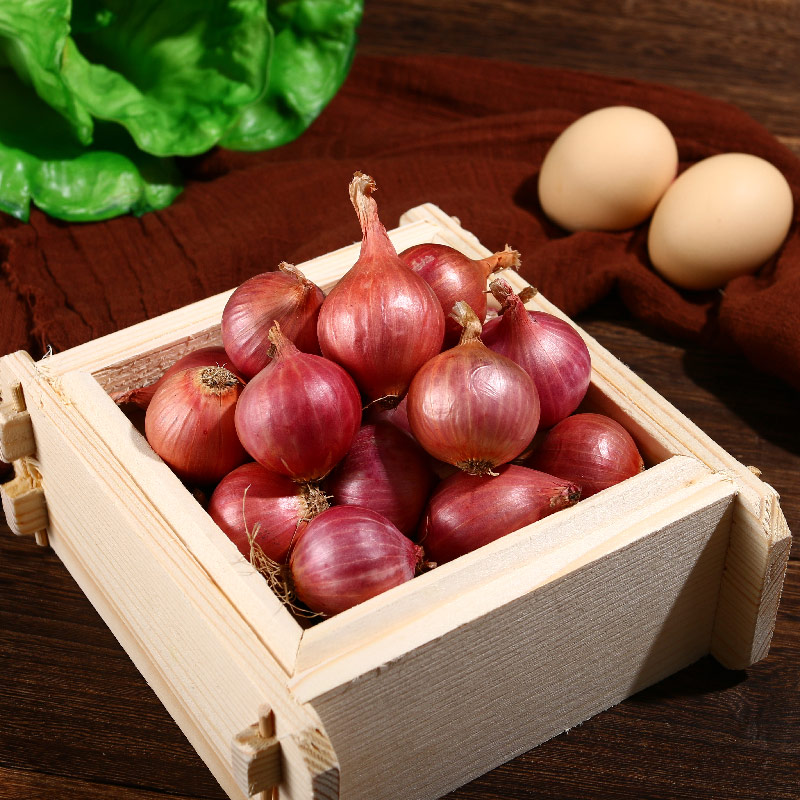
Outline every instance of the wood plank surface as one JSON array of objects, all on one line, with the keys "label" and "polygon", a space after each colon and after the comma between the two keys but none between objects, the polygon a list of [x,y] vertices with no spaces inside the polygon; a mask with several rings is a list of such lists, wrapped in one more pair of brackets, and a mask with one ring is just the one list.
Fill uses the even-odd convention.
[{"label": "wood plank surface", "polygon": [[[53,552],[11,535],[4,525],[0,533],[0,800],[58,797],[62,800],[153,800],[157,797],[221,799],[224,794]],[[800,765],[800,563],[796,544],[792,551],[770,655],[745,671],[727,671],[708,657],[450,794],[451,800],[527,800],[541,797],[582,800],[798,800]],[[440,2],[367,0],[359,47],[367,54],[445,52],[494,57],[649,80],[691,89],[738,104],[800,154],[800,14],[791,0],[693,0],[675,5],[620,0],[601,4],[580,0],[507,1],[447,0]],[[742,359],[677,344],[633,322],[619,302],[611,298],[577,318],[583,327],[736,458],[762,470],[762,478],[777,489],[790,529],[800,533],[800,427],[797,423],[798,393],[749,367]]]}]

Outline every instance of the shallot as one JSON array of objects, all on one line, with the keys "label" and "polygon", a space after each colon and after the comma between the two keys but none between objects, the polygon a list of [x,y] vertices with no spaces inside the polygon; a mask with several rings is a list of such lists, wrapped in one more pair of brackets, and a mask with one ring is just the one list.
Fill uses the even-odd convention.
[{"label": "shallot", "polygon": [[345,456],[360,426],[361,418],[361,399],[355,383],[342,367],[320,356],[302,352],[282,334],[280,326],[276,321],[269,333],[274,352],[271,362],[248,383],[237,405],[235,419],[237,432],[248,453],[265,468],[303,482],[315,481],[324,477]]},{"label": "shallot", "polygon": [[281,261],[277,271],[263,273],[252,277],[242,283],[229,297],[222,314],[221,332],[225,348],[234,364],[247,378],[253,378],[269,361],[269,332],[275,320],[279,323],[284,334],[301,351],[318,354],[319,348],[316,329],[319,311],[324,299],[322,290],[293,265]]},{"label": "shallot", "polygon": [[[487,310],[486,288],[489,275],[507,268],[517,269],[520,265],[519,253],[506,245],[505,249],[482,259],[474,260],[448,245],[433,243],[422,243],[408,248],[399,254],[404,263],[431,285],[445,311],[449,311],[458,300],[467,302],[481,321],[485,321]],[[453,318],[446,318],[444,346],[451,346],[460,340],[461,328]]]},{"label": "shallot", "polygon": [[389,406],[396,404],[404,393],[417,370],[441,349],[444,333],[444,313],[432,288],[401,261],[378,216],[377,205],[371,195],[376,188],[374,179],[357,171],[350,185],[350,196],[362,229],[361,251],[358,260],[329,293],[321,309],[318,324],[319,343],[324,356],[342,365],[353,377],[370,402],[380,401]]},{"label": "shallot", "polygon": [[347,455],[333,471],[326,486],[336,504],[360,506],[380,513],[395,525],[403,534],[410,535],[415,531],[435,478],[429,464],[429,457],[411,437],[390,423],[364,424],[357,434]]},{"label": "shallot", "polygon": [[325,615],[334,615],[411,579],[422,561],[422,550],[377,512],[353,506],[334,506],[311,521],[292,549],[290,559],[291,578],[296,596],[312,610]]},{"label": "shallot", "polygon": [[296,483],[286,476],[271,472],[255,462],[249,462],[238,467],[224,477],[214,489],[208,504],[208,513],[246,558],[250,558],[252,545],[258,546],[267,558],[280,563],[286,559],[290,546],[315,516],[329,507],[325,494],[316,486]]},{"label": "shallot", "polygon": [[527,465],[571,481],[579,486],[583,499],[639,473],[644,469],[644,462],[632,437],[622,425],[607,416],[594,413],[581,413],[569,416],[547,432],[526,462]]},{"label": "shallot", "polygon": [[418,540],[425,547],[426,557],[437,563],[444,563],[486,544],[552,513],[575,503],[580,497],[580,489],[571,482],[518,465],[507,465],[497,468],[498,475],[480,477],[461,472],[446,479],[435,490],[428,504]]},{"label": "shallot", "polygon": [[427,452],[440,460],[476,475],[489,474],[495,467],[516,458],[534,438],[539,420],[539,399],[533,380],[518,364],[486,347],[481,340],[481,323],[467,303],[459,301],[454,308],[454,316],[464,328],[459,344],[429,360],[415,376],[408,393],[408,416],[413,434]]},{"label": "shallot", "polygon": [[170,377],[178,372],[191,367],[203,367],[222,366],[228,369],[245,383],[243,375],[234,367],[230,365],[231,360],[223,346],[207,346],[191,351],[180,358],[167,369],[158,380],[150,384],[125,391],[111,393],[112,399],[118,404],[133,404],[143,409],[147,408],[157,389]]},{"label": "shallot", "polygon": [[173,470],[183,480],[203,485],[215,483],[247,459],[247,453],[237,437],[234,420],[237,401],[243,390],[242,382],[231,372],[222,366],[209,367],[193,367],[173,374],[160,385],[148,406],[145,417],[145,435],[152,448]]},{"label": "shallot", "polygon": [[591,360],[588,347],[573,326],[554,315],[541,311],[527,311],[520,296],[515,295],[510,285],[504,279],[496,278],[489,283],[492,294],[501,303],[502,315],[484,325],[482,338],[485,344],[493,350],[512,359],[526,370],[536,384],[541,406],[540,427],[549,428],[576,410],[586,393],[591,378]]}]

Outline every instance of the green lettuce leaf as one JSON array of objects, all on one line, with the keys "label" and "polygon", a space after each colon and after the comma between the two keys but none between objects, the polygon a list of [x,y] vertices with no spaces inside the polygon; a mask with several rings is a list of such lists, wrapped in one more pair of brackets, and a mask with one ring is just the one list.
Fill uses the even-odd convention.
[{"label": "green lettuce leaf", "polygon": [[73,9],[70,0],[3,0],[0,10],[0,34],[6,38],[7,57],[21,77],[31,82],[39,95],[69,121],[80,142],[89,143],[92,135],[92,117],[118,123],[127,129],[140,149],[159,156],[199,154],[213,146],[240,115],[242,109],[260,97],[266,84],[272,36],[263,0],[77,0]]},{"label": "green lettuce leaf", "polygon": [[0,209],[23,221],[28,221],[31,201],[51,216],[70,221],[100,220],[131,212],[138,214],[168,206],[181,191],[180,175],[171,159],[162,159],[140,152],[125,131],[118,126],[101,123],[96,126],[93,145],[88,148],[75,140],[69,121],[43,101],[9,69],[0,69],[0,95],[3,99],[4,112],[0,120]]},{"label": "green lettuce leaf", "polygon": [[268,7],[269,19],[275,33],[267,90],[263,98],[246,108],[236,123],[221,140],[221,146],[237,150],[259,150],[273,148],[293,140],[305,130],[334,96],[347,76],[353,57],[356,41],[356,28],[363,12],[363,0],[271,0]]}]

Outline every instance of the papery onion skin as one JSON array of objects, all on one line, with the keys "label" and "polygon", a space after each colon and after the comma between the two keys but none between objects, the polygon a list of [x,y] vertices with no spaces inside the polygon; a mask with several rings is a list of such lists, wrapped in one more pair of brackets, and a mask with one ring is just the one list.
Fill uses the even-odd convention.
[{"label": "papery onion skin", "polygon": [[518,364],[486,347],[480,339],[480,323],[466,303],[458,302],[456,308],[467,320],[460,343],[452,349],[444,351],[426,363],[415,376],[408,393],[408,416],[413,434],[427,452],[436,458],[473,474],[485,474],[493,468],[516,458],[532,440],[539,423],[539,399],[533,380]]},{"label": "papery onion skin", "polygon": [[587,346],[575,328],[567,322],[551,314],[540,311],[528,311],[506,281],[495,278],[490,284],[493,293],[505,308],[502,315],[486,323],[482,335],[483,342],[493,350],[510,358],[524,368],[536,383],[541,406],[540,428],[549,428],[575,411],[586,394],[591,378],[591,357]]},{"label": "papery onion skin", "polygon": [[350,185],[350,195],[362,229],[362,241],[359,259],[329,293],[321,309],[318,324],[318,337],[323,356],[343,365],[370,402],[381,401],[388,405],[396,404],[419,368],[441,349],[444,333],[444,314],[435,293],[427,283],[403,264],[378,217],[376,202],[371,196],[376,187],[372,178],[357,171]]},{"label": "papery onion skin", "polygon": [[355,383],[342,367],[320,356],[301,352],[283,335],[277,322],[269,334],[276,350],[271,362],[248,383],[237,405],[236,414],[236,429],[243,444],[252,457],[267,469],[290,477],[299,482],[312,482],[323,478],[346,454],[361,424],[361,399]]},{"label": "papery onion skin", "polygon": [[[497,252],[483,259],[472,260],[458,250],[447,245],[435,243],[424,243],[408,248],[399,254],[402,261],[432,287],[446,313],[459,301],[467,302],[481,322],[485,320],[487,312],[486,286],[489,275],[506,268],[518,269],[520,265],[519,253],[506,245],[505,250]],[[458,343],[462,328],[453,318],[446,317],[444,346],[448,347]]]},{"label": "papery onion skin", "polygon": [[428,504],[420,531],[419,541],[425,549],[427,558],[439,564],[452,560],[553,513],[574,504],[580,497],[580,490],[576,485],[562,479],[518,465],[505,465],[498,468],[496,476],[475,476],[462,472],[446,479],[435,490]]},{"label": "papery onion skin", "polygon": [[231,360],[223,346],[209,346],[193,350],[180,358],[166,370],[160,378],[151,384],[122,392],[115,392],[110,395],[117,404],[133,404],[143,409],[147,408],[155,392],[164,381],[178,372],[193,367],[208,367],[219,366],[227,368],[241,380],[243,385],[246,382],[243,375],[233,366]]},{"label": "papery onion skin", "polygon": [[267,470],[256,462],[249,462],[238,467],[224,477],[215,488],[210,498],[207,511],[214,521],[237,547],[244,557],[249,559],[251,552],[250,536],[254,536],[254,542],[267,557],[278,563],[285,562],[291,545],[315,516],[329,506],[321,490],[312,486],[298,484],[288,477]]},{"label": "papery onion skin", "polygon": [[235,426],[235,413],[237,402],[243,390],[242,382],[227,369],[220,367],[193,367],[173,374],[159,386],[148,407],[145,416],[145,435],[152,448],[182,480],[202,485],[216,483],[232,470],[247,460],[247,453],[237,437]]},{"label": "papery onion skin", "polygon": [[413,436],[408,419],[407,406],[407,393],[396,406],[388,407],[378,404],[372,405],[366,410],[365,418],[367,422],[376,424],[380,422],[384,422],[393,425],[413,439]]},{"label": "papery onion skin", "polygon": [[295,543],[290,556],[290,568],[294,589],[298,598],[314,611],[331,616],[352,607],[412,578],[421,559],[421,550],[386,519],[376,512],[354,506],[334,506],[314,519]]},{"label": "papery onion skin", "polygon": [[607,416],[593,413],[572,414],[547,432],[527,461],[526,465],[574,482],[581,488],[582,497],[586,498],[639,473],[644,469],[644,462],[632,437],[622,425]]},{"label": "papery onion skin", "polygon": [[234,364],[248,379],[254,377],[270,360],[269,330],[274,322],[278,321],[284,334],[301,351],[316,354],[320,352],[317,337],[317,319],[325,296],[322,290],[293,265],[282,261],[277,271],[264,273],[251,277],[234,290],[223,310],[221,328],[223,343]]},{"label": "papery onion skin", "polygon": [[410,536],[414,534],[435,479],[429,464],[429,457],[411,437],[390,423],[364,424],[357,434],[347,455],[332,472],[326,484],[335,504],[359,506],[379,513],[390,521],[404,534]]}]

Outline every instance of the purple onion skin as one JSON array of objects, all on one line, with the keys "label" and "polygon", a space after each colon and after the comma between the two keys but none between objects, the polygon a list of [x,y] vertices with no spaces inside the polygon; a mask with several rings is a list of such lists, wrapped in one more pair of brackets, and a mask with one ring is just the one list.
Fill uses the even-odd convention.
[{"label": "purple onion skin", "polygon": [[332,616],[413,578],[421,551],[390,522],[376,512],[353,506],[335,506],[317,516],[295,543],[290,558],[290,568],[297,597],[313,611]]},{"label": "purple onion skin", "polygon": [[236,369],[226,351],[222,346],[208,346],[191,351],[176,361],[173,365],[168,368],[158,380],[151,384],[123,392],[115,392],[110,395],[117,404],[130,403],[146,410],[156,391],[167,379],[178,372],[197,366],[205,367],[222,366],[228,369],[241,379],[243,384],[246,383],[244,375]]},{"label": "purple onion skin", "polygon": [[370,177],[357,172],[350,186],[351,200],[359,218],[362,231],[362,243],[358,260],[329,293],[320,311],[317,331],[322,354],[345,368],[371,403],[382,399],[387,405],[396,404],[405,393],[414,375],[424,363],[441,350],[444,333],[444,312],[432,288],[401,261],[378,216],[377,206],[371,195],[376,186]]},{"label": "purple onion skin", "polygon": [[443,352],[426,363],[412,381],[408,396],[408,417],[413,434],[427,452],[440,461],[471,471],[471,464],[480,463],[494,467],[515,459],[532,440],[539,422],[539,402],[535,385],[526,372],[512,361],[484,346],[479,339],[473,339]]},{"label": "purple onion skin", "polygon": [[[443,244],[425,243],[408,248],[399,254],[400,259],[413,271],[427,282],[434,291],[446,313],[460,300],[466,301],[481,321],[485,319],[487,309],[486,286],[487,277],[493,269],[485,265],[483,261],[472,260],[455,249]],[[446,316],[444,346],[449,347],[455,345],[460,339],[462,328],[456,321]]]},{"label": "purple onion skin", "polygon": [[527,311],[515,296],[517,304],[506,310],[503,315],[489,321],[484,325],[482,338],[486,346],[518,363],[533,379],[538,391],[541,409],[540,428],[550,428],[573,412],[585,396],[591,377],[591,357],[585,342],[570,324],[547,312]]},{"label": "purple onion skin", "polygon": [[270,362],[268,333],[274,322],[278,321],[285,336],[293,342],[301,351],[316,354],[320,352],[316,329],[319,311],[325,297],[322,290],[291,265],[282,264],[279,271],[262,273],[246,280],[234,291],[228,300],[222,314],[221,332],[224,345],[235,367],[250,380]]},{"label": "purple onion skin", "polygon": [[239,467],[224,477],[216,487],[209,500],[208,513],[216,523],[236,546],[245,558],[249,558],[251,550],[247,530],[252,533],[258,524],[255,542],[269,559],[281,563],[286,559],[291,543],[304,530],[308,523],[300,520],[304,512],[302,490],[291,478],[269,471],[253,461]]},{"label": "purple onion skin", "polygon": [[450,561],[568,506],[572,505],[581,497],[578,487],[568,481],[525,467],[514,465],[505,465],[497,469],[498,476],[475,476],[460,472],[443,481],[435,490],[428,504],[419,537],[420,544],[425,548],[426,558],[440,564]]},{"label": "purple onion skin", "polygon": [[348,451],[361,424],[361,399],[354,381],[340,366],[320,356],[302,353],[287,340],[281,351],[245,388],[237,404],[235,420],[238,436],[248,453],[265,468],[303,482],[316,481],[326,476]]},{"label": "purple onion skin", "polygon": [[543,470],[575,483],[580,487],[583,499],[603,490],[639,473],[644,469],[644,462],[633,439],[623,426],[605,415],[590,413],[582,413],[569,416],[545,434],[526,463],[531,468]]},{"label": "purple onion skin", "polygon": [[435,479],[429,464],[429,457],[410,436],[391,424],[383,423],[362,425],[347,455],[334,470],[328,480],[327,486],[335,504],[358,506],[375,511],[389,520],[404,534],[410,536],[415,532]]}]

